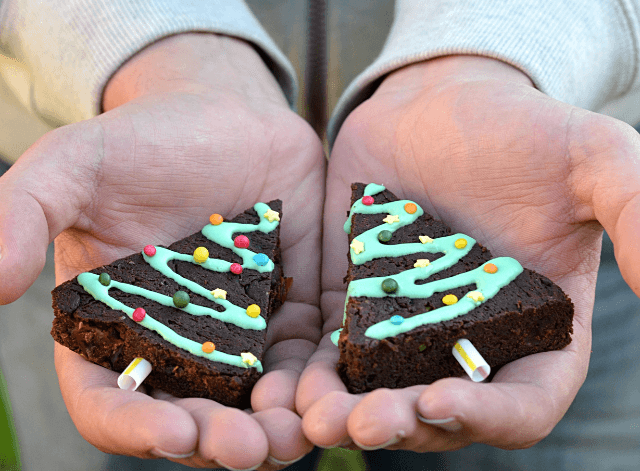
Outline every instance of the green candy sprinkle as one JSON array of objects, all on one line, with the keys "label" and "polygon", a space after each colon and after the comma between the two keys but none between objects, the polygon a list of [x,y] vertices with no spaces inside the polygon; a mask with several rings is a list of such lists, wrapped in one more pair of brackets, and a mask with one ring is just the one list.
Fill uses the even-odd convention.
[{"label": "green candy sprinkle", "polygon": [[187,306],[190,302],[190,298],[188,294],[184,291],[177,291],[173,296],[173,302],[175,306],[179,308],[183,308]]},{"label": "green candy sprinkle", "polygon": [[106,273],[101,273],[99,276],[98,280],[102,285],[107,286],[110,284],[111,280],[110,276]]},{"label": "green candy sprinkle", "polygon": [[419,346],[419,351],[422,352],[426,349],[426,345],[423,344]]},{"label": "green candy sprinkle", "polygon": [[394,293],[397,291],[398,287],[398,283],[392,278],[388,278],[384,280],[383,281],[381,285],[383,290],[387,293]]},{"label": "green candy sprinkle", "polygon": [[391,239],[392,235],[392,232],[388,230],[383,230],[378,233],[378,240],[381,242],[387,242]]}]

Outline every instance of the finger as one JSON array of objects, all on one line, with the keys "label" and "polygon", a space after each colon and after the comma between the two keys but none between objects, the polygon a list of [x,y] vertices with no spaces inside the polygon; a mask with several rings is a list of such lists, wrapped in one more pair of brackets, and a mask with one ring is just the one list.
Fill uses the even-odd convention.
[{"label": "finger", "polygon": [[304,414],[302,420],[302,425],[305,436],[314,444],[323,448],[332,448],[338,446],[345,446],[351,442],[348,432],[347,423],[349,416],[353,409],[361,400],[363,396],[353,395],[340,391],[333,391],[323,396],[310,407]]},{"label": "finger", "polygon": [[417,386],[409,388],[393,390],[387,389],[379,389],[367,394],[363,398],[354,408],[349,416],[347,424],[348,432],[356,445],[364,450],[375,450],[383,448],[408,450],[417,452],[438,451],[448,451],[460,448],[471,443],[466,437],[453,435],[441,429],[430,426],[419,420],[416,411],[418,399],[427,386]]},{"label": "finger", "polygon": [[582,382],[581,375],[572,368],[574,354],[568,350],[538,354],[523,358],[508,365],[498,372],[492,383],[476,383],[460,378],[446,378],[433,383],[421,395],[417,403],[417,412],[422,418],[446,423],[445,428],[456,430],[474,442],[478,442],[506,449],[528,448],[547,436],[565,413]]},{"label": "finger", "polygon": [[0,304],[6,304],[20,297],[33,282],[44,266],[47,246],[62,231],[78,221],[82,212],[90,204],[92,197],[91,188],[97,169],[100,152],[96,144],[99,140],[99,127],[83,123],[62,128],[47,134],[29,149],[0,180],[0,278],[4,281],[0,285]]},{"label": "finger", "polygon": [[154,399],[139,391],[124,391],[117,387],[118,374],[84,360],[81,356],[56,343],[55,348],[55,362],[62,394],[69,413],[81,435],[90,443],[103,452],[149,458],[161,456],[184,456],[193,453],[197,445],[198,431],[195,422],[188,412],[169,402]]},{"label": "finger", "polygon": [[191,460],[201,467],[214,467],[219,466],[232,469],[251,469],[257,467],[267,459],[269,450],[269,442],[267,436],[259,422],[246,412],[238,409],[227,407],[207,399],[193,398],[172,400],[172,403],[190,413],[197,426],[199,433],[197,453]]},{"label": "finger", "polygon": [[279,466],[289,465],[301,459],[313,449],[313,446],[305,437],[302,430],[302,422],[300,417],[290,410],[279,408],[275,408],[255,413],[252,416],[262,427],[267,437],[269,445],[269,455],[266,462]]}]

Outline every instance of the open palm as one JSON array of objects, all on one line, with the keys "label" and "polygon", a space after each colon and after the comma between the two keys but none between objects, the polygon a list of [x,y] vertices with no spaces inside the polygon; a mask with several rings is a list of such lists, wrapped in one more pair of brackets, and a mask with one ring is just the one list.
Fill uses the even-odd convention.
[{"label": "open palm", "polygon": [[[241,411],[204,399],[178,399],[154,390],[147,395],[117,389],[117,374],[92,364],[66,348],[56,345],[56,364],[62,393],[71,416],[83,437],[105,452],[143,457],[166,456],[195,467],[216,467],[216,462],[239,470],[256,466],[271,457],[270,468],[305,455],[312,447],[301,433],[300,418],[293,412],[296,381],[317,340],[313,326],[319,324],[319,283],[321,216],[324,186],[324,159],[321,144],[312,129],[289,108],[275,81],[263,65],[263,75],[273,82],[259,87],[260,72],[234,83],[228,76],[220,87],[167,90],[141,96],[91,120],[61,128],[45,136],[28,151],[0,181],[0,239],[3,243],[1,300],[7,303],[24,292],[41,269],[47,244],[54,238],[57,284],[85,271],[138,251],[147,244],[166,245],[201,229],[212,212],[230,218],[261,201],[283,200],[281,246],[285,276],[295,278],[286,302],[271,320],[267,334],[265,372],[252,393],[252,411]],[[249,57],[259,57],[247,46]],[[8,273],[16,274],[5,284]]]},{"label": "open palm", "polygon": [[[323,250],[322,307],[325,324],[321,344],[302,376],[296,400],[308,438],[317,445],[332,446],[352,440],[363,449],[387,448],[420,451],[453,450],[477,441],[503,448],[527,448],[545,437],[565,413],[586,377],[591,341],[591,319],[603,224],[616,244],[623,274],[636,293],[640,293],[640,275],[631,260],[638,260],[629,231],[637,224],[638,164],[633,158],[640,148],[635,132],[623,123],[555,101],[534,89],[526,76],[505,64],[485,58],[449,57],[411,66],[389,75],[373,96],[350,115],[338,135],[329,165]],[[342,228],[350,200],[350,184],[355,181],[382,183],[402,199],[412,199],[455,231],[467,233],[487,246],[495,256],[513,256],[524,266],[544,274],[561,286],[575,304],[573,341],[565,350],[529,356],[502,367],[490,384],[478,384],[462,378],[447,378],[430,385],[394,390],[382,389],[361,395],[349,395],[334,370],[338,352],[327,336],[341,325],[346,289],[342,282],[347,266],[346,254],[347,238]],[[430,421],[448,420],[448,431],[419,421],[418,414]],[[630,176],[623,181],[618,173],[625,168]]]}]

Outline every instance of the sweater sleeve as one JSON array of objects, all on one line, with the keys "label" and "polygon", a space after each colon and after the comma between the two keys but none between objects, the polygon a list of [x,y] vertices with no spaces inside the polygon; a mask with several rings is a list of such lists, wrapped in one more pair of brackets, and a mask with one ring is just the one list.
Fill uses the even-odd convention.
[{"label": "sweater sleeve", "polygon": [[384,47],[377,59],[348,86],[336,106],[328,127],[328,138],[332,144],[341,125],[352,110],[371,96],[384,77],[392,71],[412,63],[453,54],[481,55],[501,60],[518,68],[527,74],[538,89],[555,99],[587,109],[596,110],[608,102],[629,92],[639,85],[638,63],[639,59],[640,0],[397,0],[394,21]]},{"label": "sweater sleeve", "polygon": [[121,65],[140,50],[166,36],[191,31],[219,33],[242,38],[254,44],[273,73],[292,107],[296,100],[297,88],[295,72],[287,59],[259,23],[243,0],[4,0],[0,6],[0,51],[21,61],[31,74],[31,109],[39,116],[56,124],[65,124],[91,118],[101,112],[102,92],[108,81]]}]

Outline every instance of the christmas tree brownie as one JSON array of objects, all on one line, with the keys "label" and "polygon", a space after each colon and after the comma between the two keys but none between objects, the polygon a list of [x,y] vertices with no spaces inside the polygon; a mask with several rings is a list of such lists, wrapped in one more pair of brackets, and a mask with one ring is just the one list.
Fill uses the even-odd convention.
[{"label": "christmas tree brownie", "polygon": [[465,234],[453,234],[447,226],[426,213],[415,202],[398,199],[381,185],[352,184],[352,205],[345,227],[350,243],[348,272],[345,280],[348,284],[343,327],[331,337],[341,350],[337,370],[350,392],[361,393],[382,387],[398,388],[431,383],[441,378],[464,375],[464,370],[451,353],[459,338],[469,340],[495,372],[505,364],[527,355],[563,348],[571,342],[573,305],[561,289],[547,278],[523,267],[516,260],[506,257],[494,258],[486,247]]},{"label": "christmas tree brownie", "polygon": [[123,371],[132,360],[140,356],[151,364],[153,370],[144,383],[179,397],[199,397],[208,398],[229,406],[248,407],[251,390],[263,371],[262,359],[269,316],[283,303],[290,280],[284,278],[281,266],[279,240],[281,201],[276,200],[266,204],[261,202],[228,222],[216,213],[202,230],[167,247],[148,245],[140,252],[79,275],[55,288],[52,293],[55,317],[51,334],[56,341],[93,362],[117,372]]}]

